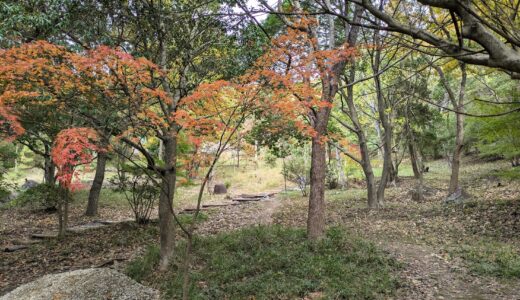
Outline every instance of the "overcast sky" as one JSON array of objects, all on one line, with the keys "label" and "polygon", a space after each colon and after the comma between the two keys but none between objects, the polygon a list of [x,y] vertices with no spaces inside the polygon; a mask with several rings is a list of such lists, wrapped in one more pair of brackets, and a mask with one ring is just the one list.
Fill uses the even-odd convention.
[{"label": "overcast sky", "polygon": [[[259,8],[260,6],[259,1],[257,0],[247,0],[247,6],[251,8],[251,7],[255,8]],[[278,1],[279,0],[268,0],[267,2],[271,7],[275,7]],[[264,15],[255,15],[256,19],[260,21],[264,20],[267,16],[267,14],[262,14]]]}]

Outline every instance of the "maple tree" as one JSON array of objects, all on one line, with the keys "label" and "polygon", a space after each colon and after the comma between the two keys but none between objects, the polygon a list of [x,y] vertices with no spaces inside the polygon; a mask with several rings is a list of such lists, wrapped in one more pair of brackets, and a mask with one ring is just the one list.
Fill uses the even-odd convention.
[{"label": "maple tree", "polygon": [[0,59],[3,63],[0,67],[0,86],[1,98],[0,111],[5,127],[4,133],[30,149],[44,158],[45,182],[52,185],[54,181],[54,166],[51,159],[50,150],[56,136],[60,130],[72,124],[73,120],[64,110],[64,103],[75,94],[76,88],[81,86],[81,82],[73,82],[75,78],[70,68],[64,68],[70,55],[64,48],[41,41],[0,51]]},{"label": "maple tree", "polygon": [[[295,123],[299,130],[311,137],[312,148],[311,155],[311,171],[308,221],[307,225],[308,235],[311,240],[319,239],[323,236],[325,228],[325,210],[324,193],[325,189],[327,128],[336,94],[339,86],[340,76],[349,60],[356,55],[356,50],[345,43],[339,46],[335,45],[334,34],[325,45],[320,44],[316,33],[318,25],[317,20],[296,9],[302,15],[292,20],[286,19],[285,22],[289,25],[285,33],[272,40],[272,46],[258,61],[255,67],[259,70],[255,74],[254,80],[264,80],[269,87],[274,102],[271,106],[276,109],[289,120],[302,120]],[[302,122],[307,119],[308,123]]]},{"label": "maple tree", "polygon": [[74,182],[74,179],[79,180],[79,174],[76,167],[83,165],[87,165],[92,162],[93,158],[92,151],[103,152],[107,150],[101,149],[97,144],[98,134],[93,128],[75,128],[65,129],[59,132],[56,138],[51,154],[53,160],[57,167],[58,171],[56,177],[59,183],[61,195],[57,202],[59,225],[59,235],[63,237],[67,228],[68,222],[68,215],[69,201],[70,197],[69,192],[74,190],[81,186],[81,182]]}]

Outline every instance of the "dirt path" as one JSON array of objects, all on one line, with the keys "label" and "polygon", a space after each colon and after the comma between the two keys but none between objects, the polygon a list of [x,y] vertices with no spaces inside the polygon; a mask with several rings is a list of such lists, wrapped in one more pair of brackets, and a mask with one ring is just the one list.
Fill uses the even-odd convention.
[{"label": "dirt path", "polygon": [[199,234],[208,235],[254,225],[262,225],[271,224],[273,221],[273,215],[281,204],[281,202],[279,198],[275,196],[274,198],[258,201],[245,203],[240,205],[236,205],[221,207],[208,212],[209,216],[208,220],[203,223],[197,230]]},{"label": "dirt path", "polygon": [[452,260],[448,261],[441,256],[435,253],[434,249],[424,246],[395,242],[391,243],[381,244],[381,247],[389,252],[399,261],[403,263],[403,268],[399,274],[405,281],[405,286],[399,289],[397,299],[491,299],[520,299],[518,292],[515,288],[501,284],[492,278],[477,277],[471,274],[460,262]]}]

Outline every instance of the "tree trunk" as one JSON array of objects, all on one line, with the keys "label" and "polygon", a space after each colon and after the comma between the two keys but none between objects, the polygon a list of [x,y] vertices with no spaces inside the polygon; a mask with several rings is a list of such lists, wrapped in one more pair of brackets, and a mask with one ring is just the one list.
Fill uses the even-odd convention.
[{"label": "tree trunk", "polygon": [[58,219],[59,223],[58,232],[58,237],[63,239],[66,235],[66,231],[68,227],[68,223],[69,197],[69,191],[62,187],[60,187],[60,198],[58,201],[58,206],[57,204],[58,212]]},{"label": "tree trunk", "polygon": [[[354,102],[353,85],[347,85],[347,94],[345,98],[348,108],[348,113],[353,125],[354,132],[357,136],[359,144],[359,148],[361,156],[361,164],[367,185],[367,201],[369,209],[377,209],[379,206],[376,196],[377,196],[375,179],[371,163],[370,152],[368,146],[367,139],[361,123],[358,116],[357,109]],[[348,82],[354,82],[356,69],[353,66],[350,70],[348,78]]]},{"label": "tree trunk", "polygon": [[[387,111],[387,105],[384,98],[380,75],[380,65],[382,60],[381,56],[382,46],[384,42],[379,30],[374,30],[374,40],[375,50],[371,59],[372,69],[374,76],[374,80],[376,95],[377,108],[382,128],[384,132],[382,133],[383,159],[383,168],[381,177],[377,192],[377,204],[380,208],[384,203],[384,195],[387,183],[389,179],[392,179],[394,170],[392,159],[392,128]],[[383,12],[384,1],[380,0],[378,9]],[[379,20],[377,24],[381,24]]]},{"label": "tree trunk", "polygon": [[49,185],[55,185],[55,165],[50,155],[45,155],[44,158],[44,182]]},{"label": "tree trunk", "polygon": [[325,228],[325,202],[324,198],[326,170],[326,143],[320,140],[321,134],[312,139],[311,166],[310,172],[311,172],[309,204],[307,226],[308,238],[311,240],[317,240],[324,236]]},{"label": "tree trunk", "polygon": [[420,168],[420,164],[419,164],[417,156],[413,143],[410,141],[408,144],[410,159],[415,179],[419,179],[422,175],[422,171]]},{"label": "tree trunk", "polygon": [[367,185],[367,195],[368,207],[371,209],[375,209],[379,208],[379,204],[377,200],[377,191],[375,177],[370,163],[364,163],[362,167],[364,172]]},{"label": "tree trunk", "polygon": [[[383,138],[382,133],[380,121],[376,119],[374,119],[374,128],[375,128],[378,139],[378,141],[383,142]],[[368,105],[372,114],[375,116],[377,113],[376,104],[371,102]],[[379,145],[377,151],[380,156],[380,159],[384,159],[384,152],[382,148],[382,145]]]},{"label": "tree trunk", "polygon": [[[380,76],[378,75],[373,78],[375,84],[379,117],[384,130],[382,144],[383,142],[383,150],[384,157],[382,174],[377,191],[377,201],[380,208],[384,203],[384,195],[387,183],[390,177],[390,173],[393,171],[392,156],[392,128],[386,112],[387,106],[383,97]],[[380,54],[380,50],[376,50],[374,61],[373,70],[374,74],[379,73]]]},{"label": "tree trunk", "polygon": [[338,186],[342,189],[346,188],[347,184],[347,181],[344,168],[343,161],[343,160],[339,151],[336,147],[335,149],[336,165],[336,166],[338,170]]},{"label": "tree trunk", "polygon": [[106,163],[108,159],[108,154],[105,152],[99,152],[98,154],[95,175],[89,194],[87,207],[85,215],[88,216],[96,216],[98,213],[98,207],[99,197],[104,179],[105,173]]},{"label": "tree trunk", "polygon": [[238,133],[238,137],[236,153],[237,159],[236,167],[239,168],[240,166],[240,158],[241,142],[241,138],[240,133]]},{"label": "tree trunk", "polygon": [[175,240],[175,225],[172,211],[176,180],[176,153],[177,141],[174,134],[170,134],[164,141],[164,155],[163,159],[168,170],[163,174],[162,179],[161,189],[158,212],[159,216],[160,238],[160,257],[159,270],[163,271],[167,270],[174,252]]},{"label": "tree trunk", "polygon": [[[459,174],[460,170],[461,158],[463,148],[464,132],[464,115],[457,113],[456,116],[456,140],[452,158],[452,167],[450,180],[449,193],[451,195],[459,189]],[[462,105],[459,105],[458,110],[464,109]]]},{"label": "tree trunk", "polygon": [[459,182],[459,175],[464,138],[464,115],[462,114],[464,111],[464,106],[465,90],[467,78],[466,65],[463,63],[459,62],[459,67],[461,71],[461,78],[458,99],[451,87],[442,69],[437,66],[433,66],[436,70],[456,112],[456,131],[455,146],[452,153],[451,164],[451,174],[448,195],[451,195],[460,189]]},{"label": "tree trunk", "polygon": [[416,201],[421,201],[424,199],[423,190],[423,182],[422,165],[418,156],[417,150],[414,138],[412,133],[410,133],[411,136],[408,145],[411,163],[414,174],[414,178],[416,179],[417,183],[412,195],[412,199]]},{"label": "tree trunk", "polygon": [[286,169],[285,156],[282,156],[282,168],[283,172],[282,173],[284,181],[284,191],[287,192],[287,178]]},{"label": "tree trunk", "polygon": [[450,181],[449,192],[450,195],[456,192],[460,188],[459,183],[459,176],[462,152],[464,144],[464,115],[462,114],[464,111],[464,104],[466,81],[467,79],[466,66],[464,63],[460,63],[460,67],[462,75],[459,92],[458,102],[456,106],[456,111],[462,113],[456,113],[456,135],[455,146],[453,154],[452,165],[452,169]]}]

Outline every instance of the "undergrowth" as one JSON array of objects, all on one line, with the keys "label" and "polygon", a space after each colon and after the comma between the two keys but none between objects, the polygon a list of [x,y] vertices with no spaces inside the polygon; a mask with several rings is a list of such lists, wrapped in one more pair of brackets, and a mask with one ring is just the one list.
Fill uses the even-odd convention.
[{"label": "undergrowth", "polygon": [[[336,228],[330,229],[322,241],[315,243],[308,242],[304,230],[286,228],[278,226],[263,226],[242,229],[234,232],[208,237],[199,237],[194,241],[193,264],[191,279],[190,299],[285,299],[302,298],[312,293],[326,299],[377,299],[393,293],[398,286],[394,273],[398,266],[395,260],[389,258],[372,244],[361,239],[348,236],[342,229]],[[172,265],[168,275],[152,272],[158,261],[157,248],[150,248],[143,257],[132,262],[127,271],[130,276],[137,280],[147,282],[160,288],[167,299],[181,298],[182,280],[181,270],[184,245],[179,243],[177,259]]]}]

